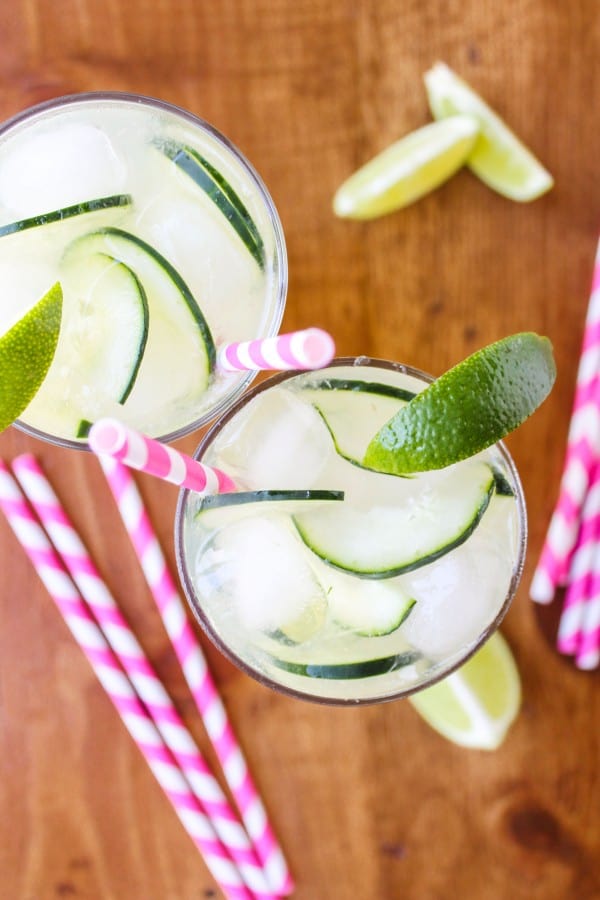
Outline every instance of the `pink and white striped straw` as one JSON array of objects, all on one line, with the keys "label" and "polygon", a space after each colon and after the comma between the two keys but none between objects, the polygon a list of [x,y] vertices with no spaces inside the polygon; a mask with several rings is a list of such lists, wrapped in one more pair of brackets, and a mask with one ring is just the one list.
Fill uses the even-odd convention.
[{"label": "pink and white striped straw", "polygon": [[315,327],[266,338],[226,344],[220,348],[217,358],[217,368],[225,372],[275,370],[298,370],[317,369],[328,365],[335,353],[335,345],[330,333]]},{"label": "pink and white striped straw", "polygon": [[244,883],[258,900],[274,900],[275,894],[269,889],[264,873],[245,832],[189,732],[106,585],[101,578],[89,554],[34,457],[28,453],[13,460],[13,469],[26,496],[37,514],[68,571],[96,619],[108,642],[119,659],[139,697],[146,707],[163,739],[177,761],[188,783],[210,818],[215,831],[236,864]]},{"label": "pink and white striped straw", "polygon": [[591,291],[586,318],[582,350],[579,365],[565,460],[558,498],[530,589],[532,599],[541,603],[548,603],[552,600],[557,586],[566,583],[569,564],[578,536],[582,506],[590,484],[590,468],[600,452],[600,242],[599,242],[594,265]]},{"label": "pink and white striped straw", "polygon": [[584,609],[578,648],[576,656],[576,665],[579,669],[586,670],[596,669],[600,664],[600,531],[596,537],[586,605]]},{"label": "pink and white striped straw", "polygon": [[102,418],[92,425],[88,438],[90,448],[98,455],[107,455],[119,460],[126,465],[180,486],[186,487],[203,495],[232,491],[236,490],[236,486],[229,476],[221,471],[202,464],[189,456],[142,434],[112,418]]},{"label": "pink and white striped straw", "polygon": [[584,500],[581,516],[581,526],[576,547],[571,560],[565,597],[557,634],[557,646],[560,652],[569,655],[576,655],[580,648],[583,622],[591,585],[595,546],[600,536],[600,467],[596,464],[591,468],[590,485]]},{"label": "pink and white striped straw", "polygon": [[287,895],[293,891],[293,883],[282,852],[269,823],[263,803],[250,775],[245,758],[234,733],[203,653],[187,617],[184,604],[172,578],[157,538],[131,473],[116,460],[100,456],[100,462],[118,507],[119,512],[133,545],[191,691],[201,715],[230,789],[266,874],[270,885],[278,894]]},{"label": "pink and white striped straw", "polygon": [[239,873],[219,840],[209,819],[194,795],[146,709],[142,705],[106,640],[31,510],[4,462],[0,460],[0,506],[17,538],[63,617],[74,638],[85,654],[95,673],[117,710],[124,724],[171,802],[178,817],[201,853],[209,870],[226,897],[232,900],[251,900],[251,896],[241,880]]}]

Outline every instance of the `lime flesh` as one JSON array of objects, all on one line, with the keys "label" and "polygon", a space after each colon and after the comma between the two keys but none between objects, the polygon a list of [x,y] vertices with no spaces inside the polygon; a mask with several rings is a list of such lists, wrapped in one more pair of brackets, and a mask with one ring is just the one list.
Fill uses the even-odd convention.
[{"label": "lime flesh", "polygon": [[451,118],[429,124],[408,135],[392,145],[367,163],[344,182],[335,194],[333,202],[334,212],[340,217],[365,220],[381,216],[408,205],[439,186],[454,174],[465,162],[474,145],[479,133],[479,126],[476,119],[467,115],[458,115]]},{"label": "lime flesh", "polygon": [[500,633],[496,633],[457,671],[435,685],[411,696],[408,701],[430,726],[456,744],[473,748],[492,750],[497,748],[503,741],[520,708],[521,698],[521,688],[518,669],[508,645]]},{"label": "lime flesh", "polygon": [[552,176],[503,121],[472,88],[443,63],[436,63],[424,76],[431,111],[435,120],[444,120],[459,114],[473,116],[479,125],[480,132],[467,162],[470,169],[491,188],[507,198],[521,202],[532,201],[552,188],[553,182]]},{"label": "lime flesh", "polygon": [[364,466],[396,475],[442,468],[472,456],[502,439],[532,414],[550,392],[556,376],[556,369],[550,340],[533,333],[527,332],[507,337],[483,348],[448,371],[402,408],[372,439],[365,454]]},{"label": "lime flesh", "polygon": [[0,430],[5,429],[22,413],[36,394],[46,375],[54,356],[59,335],[62,310],[62,287],[57,283],[15,324],[0,339]]}]

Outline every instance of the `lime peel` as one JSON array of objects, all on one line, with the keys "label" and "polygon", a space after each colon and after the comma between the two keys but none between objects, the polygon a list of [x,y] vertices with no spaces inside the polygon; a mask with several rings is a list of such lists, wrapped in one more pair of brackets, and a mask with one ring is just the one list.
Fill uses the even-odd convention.
[{"label": "lime peel", "polygon": [[336,192],[333,202],[334,212],[340,217],[365,220],[381,216],[408,205],[436,188],[451,177],[465,162],[474,146],[479,133],[479,124],[474,117],[467,115],[456,115],[451,118],[429,124],[407,135],[387,148],[367,163],[346,180]]},{"label": "lime peel", "polygon": [[517,716],[521,705],[521,684],[517,666],[509,646],[498,631],[457,671],[446,677],[443,681],[409,697],[409,701],[413,707],[431,727],[457,745],[478,749],[493,750],[500,746]]},{"label": "lime peel", "polygon": [[480,134],[467,161],[468,167],[488,186],[507,198],[520,202],[527,202],[535,199],[551,189],[554,183],[551,175],[539,161],[489,105],[462,79],[444,63],[438,62],[425,74],[424,79],[430,107],[434,119],[442,121],[459,114],[473,116],[479,124]]},{"label": "lime peel", "polygon": [[27,407],[39,389],[53,360],[59,336],[62,312],[62,288],[57,282],[35,305],[0,338],[0,430],[7,428]]},{"label": "lime peel", "polygon": [[550,340],[531,332],[526,332],[504,338],[478,351],[441,376],[401,409],[372,439],[365,454],[364,465],[375,470],[397,475],[442,468],[472,456],[499,441],[525,421],[549,394],[556,377],[556,369]]}]

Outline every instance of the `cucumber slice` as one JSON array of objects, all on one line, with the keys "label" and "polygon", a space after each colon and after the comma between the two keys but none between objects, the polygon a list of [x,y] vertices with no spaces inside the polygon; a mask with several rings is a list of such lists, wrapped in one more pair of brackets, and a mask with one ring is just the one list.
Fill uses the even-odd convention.
[{"label": "cucumber slice", "polygon": [[275,657],[271,659],[272,663],[279,668],[292,674],[319,679],[332,679],[337,680],[360,679],[390,673],[417,661],[421,655],[418,651],[408,650],[400,653],[379,658],[369,659],[361,661],[333,664],[317,664],[293,662]]},{"label": "cucumber slice", "polygon": [[[65,272],[65,284],[70,294],[83,304],[80,314],[73,316],[73,330],[78,329],[79,333],[72,335],[72,340],[83,345],[77,369],[78,375],[91,388],[107,393],[119,403],[124,404],[133,388],[143,356],[148,336],[149,322],[148,302],[144,288],[135,273],[126,265],[105,254],[98,253],[75,263]],[[84,326],[88,336],[84,351],[81,330]]]},{"label": "cucumber slice", "polygon": [[261,269],[265,266],[264,242],[247,208],[237,193],[217,169],[207,160],[191,147],[172,141],[154,142],[157,147],[198,185],[214,203],[236,232]]},{"label": "cucumber slice", "polygon": [[[53,363],[43,384],[34,401],[48,412],[53,411],[65,435],[83,437],[82,425],[85,420],[93,420],[105,409],[116,403],[124,403],[134,386],[148,336],[148,304],[143,286],[129,267],[104,254],[95,253],[86,258],[85,263],[69,266],[60,276],[64,287],[64,308],[63,327]],[[64,402],[66,384],[69,402]]]},{"label": "cucumber slice", "polygon": [[[336,451],[340,456],[357,465],[361,465],[372,435],[377,433],[401,408],[415,396],[414,392],[383,383],[371,382],[356,379],[325,379],[302,390],[302,396],[308,398],[320,414],[332,437]],[[356,428],[356,421],[361,423],[360,429]]]},{"label": "cucumber slice", "polygon": [[80,215],[107,209],[128,206],[132,204],[132,197],[126,193],[102,198],[94,199],[10,223],[0,226],[0,237],[61,221]]},{"label": "cucumber slice", "polygon": [[417,601],[406,594],[398,584],[359,578],[330,570],[326,579],[320,579],[324,586],[329,586],[327,593],[328,605],[332,617],[340,626],[363,636],[372,637],[389,634],[398,629],[410,614]]},{"label": "cucumber slice", "polygon": [[273,512],[287,514],[300,513],[305,510],[314,509],[315,504],[343,501],[344,492],[328,490],[262,490],[222,494],[203,497],[195,519],[208,529],[217,529],[250,516],[263,516]]},{"label": "cucumber slice", "polygon": [[[392,505],[376,502],[368,509],[355,509],[348,503],[294,515],[293,520],[302,539],[314,553],[334,568],[372,578],[389,578],[429,564],[463,543],[476,528],[488,505],[494,489],[494,475],[489,466],[479,461],[456,469],[445,478],[432,480],[431,472],[409,482],[411,494],[401,503],[401,494],[392,498]],[[365,484],[365,494],[376,496],[381,489],[380,478],[391,478],[364,468],[360,476],[372,484],[372,490]]]},{"label": "cucumber slice", "polygon": [[[111,257],[127,266],[143,284],[148,298],[150,321],[150,329],[146,355],[154,357],[153,365],[145,367],[160,375],[172,361],[172,351],[177,351],[177,346],[171,346],[184,334],[188,339],[194,334],[193,346],[196,356],[194,366],[197,392],[202,394],[206,389],[215,366],[216,350],[210,329],[195,298],[185,282],[174,267],[154,248],[132,233],[112,227],[105,227],[81,236],[71,243],[63,256],[62,265],[66,269],[84,262],[93,254],[102,254]],[[167,352],[163,347],[165,335],[169,335]]]}]

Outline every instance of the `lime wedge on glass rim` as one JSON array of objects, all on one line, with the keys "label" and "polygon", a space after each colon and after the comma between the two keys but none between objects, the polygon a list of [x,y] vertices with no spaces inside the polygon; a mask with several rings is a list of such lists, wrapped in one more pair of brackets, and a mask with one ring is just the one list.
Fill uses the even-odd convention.
[{"label": "lime wedge on glass rim", "polygon": [[429,725],[452,742],[465,747],[492,750],[500,746],[519,711],[521,703],[521,685],[518,669],[509,646],[500,633],[496,632],[462,667],[436,684],[408,698],[410,703]]},{"label": "lime wedge on glass rim", "polygon": [[442,468],[472,456],[502,439],[530,416],[549,394],[557,374],[550,341],[532,332],[526,332],[504,338],[478,351],[448,371],[418,394],[389,420],[372,439],[367,449],[363,463],[366,467],[392,474],[400,475]]},{"label": "lime wedge on glass rim", "polygon": [[509,199],[525,202],[535,199],[549,190],[554,184],[552,176],[503,121],[473,89],[444,63],[438,62],[424,76],[425,85],[432,114],[436,120],[445,120],[456,115],[468,115],[474,117],[480,128],[480,134],[467,161],[468,167],[491,188]]},{"label": "lime wedge on glass rim", "polygon": [[386,149],[368,162],[345,181],[336,192],[333,202],[334,212],[340,217],[365,220],[381,216],[408,205],[446,181],[464,164],[475,144],[479,131],[478,121],[470,115],[456,115],[449,119],[427,125],[409,134]]},{"label": "lime wedge on glass rim", "polygon": [[26,408],[41,386],[53,359],[59,335],[62,311],[62,289],[58,282],[18,321],[0,337],[0,430],[7,428]]}]

